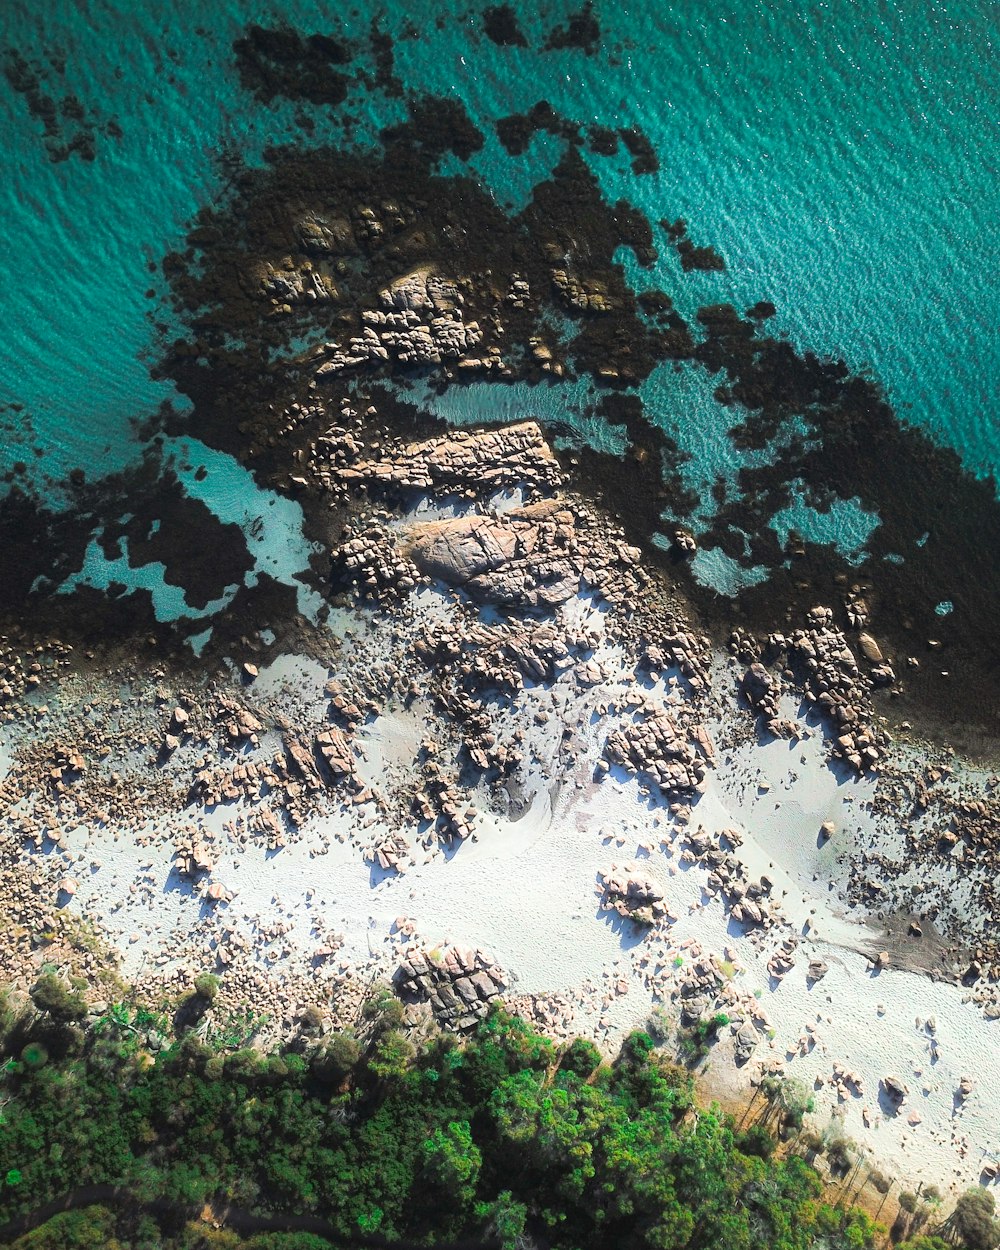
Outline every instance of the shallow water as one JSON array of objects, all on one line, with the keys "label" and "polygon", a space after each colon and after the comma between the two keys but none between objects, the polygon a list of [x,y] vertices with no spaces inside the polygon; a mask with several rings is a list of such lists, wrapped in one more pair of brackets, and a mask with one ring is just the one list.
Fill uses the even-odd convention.
[{"label": "shallow water", "polygon": [[[643,128],[659,154],[660,173],[635,179],[624,150],[616,157],[587,156],[610,199],[624,194],[655,220],[685,216],[695,243],[715,245],[727,261],[726,273],[684,275],[669,247],[651,272],[622,257],[638,285],[664,285],[687,316],[702,302],[774,300],[778,326],[799,346],[843,358],[880,379],[900,412],[957,450],[976,473],[1000,469],[1000,424],[993,417],[993,392],[1000,369],[998,126],[990,101],[998,67],[990,4],[879,4],[863,15],[846,0],[821,5],[651,0],[626,7],[597,3],[602,42],[593,58],[576,49],[540,52],[542,37],[574,6],[517,6],[531,48],[498,48],[482,35],[481,15],[455,2],[436,6],[437,20],[410,26],[411,5],[380,6],[381,27],[395,37],[396,73],[426,93],[458,94],[487,141],[470,163],[500,202],[520,206],[560,156],[563,141],[536,134],[527,160],[507,157],[492,128],[497,118],[547,98],[557,110],[580,121]],[[69,470],[82,466],[91,480],[134,460],[142,443],[135,427],[166,401],[185,409],[170,385],[151,381],[148,368],[172,328],[157,267],[199,207],[216,199],[228,177],[222,151],[256,164],[268,143],[344,141],[343,113],[349,116],[351,142],[372,145],[379,128],[404,117],[404,102],[373,89],[341,110],[311,108],[314,131],[304,134],[288,101],[264,107],[239,85],[230,47],[249,21],[366,38],[372,9],[336,10],[299,0],[274,7],[249,0],[181,5],[177,0],[58,0],[44,9],[20,0],[6,7],[6,42],[40,72],[40,90],[59,102],[75,94],[84,114],[52,141],[7,79],[0,77],[0,117],[8,162],[0,196],[4,225],[0,264],[6,337],[0,372],[1,412],[0,470],[24,463],[23,475],[52,505]],[[745,457],[724,435],[733,417],[713,403],[707,379],[684,373],[651,378],[644,389],[657,418],[691,457],[681,472],[702,497],[717,477],[732,482]],[[531,395],[483,385],[435,400],[436,410],[458,422],[536,413],[558,427],[564,445],[586,442],[619,456],[628,449],[624,435],[589,416],[583,391],[534,388]],[[212,512],[245,524],[257,566],[289,581],[309,557],[294,518],[266,498],[250,501],[250,476],[231,467],[218,467],[197,491]],[[875,522],[844,501],[821,513],[800,499],[781,521],[808,537],[857,554]],[[96,159],[50,160],[57,142],[89,135]],[[279,516],[260,538],[250,534],[254,517]],[[149,584],[156,571],[147,567],[131,584]]]}]

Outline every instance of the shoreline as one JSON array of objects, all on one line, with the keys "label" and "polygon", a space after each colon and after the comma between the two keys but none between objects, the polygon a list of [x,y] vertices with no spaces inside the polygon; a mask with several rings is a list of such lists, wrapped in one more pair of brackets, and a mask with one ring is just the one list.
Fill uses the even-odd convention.
[{"label": "shoreline", "polygon": [[[29,931],[46,912],[87,918],[124,953],[120,974],[176,994],[200,970],[223,971],[223,1002],[252,1002],[281,1036],[306,1002],[336,1001],[349,1018],[364,983],[394,977],[415,952],[481,949],[513,1007],[555,1037],[581,1032],[610,1049],[663,1005],[673,1034],[719,1009],[728,1015],[708,1076],[737,1088],[771,1070],[820,1084],[814,1123],[851,1134],[893,1171],[934,1184],[975,1183],[990,1137],[989,1107],[1000,1100],[985,1061],[1000,1026],[983,1018],[996,998],[986,981],[971,990],[983,1003],[962,1005],[963,953],[927,933],[887,938],[858,893],[872,880],[895,891],[876,857],[901,854],[903,895],[912,871],[892,812],[874,810],[880,788],[912,780],[912,751],[884,747],[898,763],[877,780],[830,757],[830,727],[783,678],[774,714],[794,730],[788,739],[764,734],[739,693],[746,665],[705,645],[678,617],[668,589],[593,509],[570,494],[481,489],[476,476],[494,455],[464,467],[476,504],[450,494],[399,514],[370,504],[375,520],[357,531],[352,577],[380,598],[333,611],[324,630],[327,662],[289,655],[195,689],[174,688],[165,671],[123,692],[66,677],[48,712],[11,745],[5,796],[18,794],[6,858],[34,876],[21,896]],[[501,538],[512,525],[530,552],[534,527],[557,524],[586,577],[575,590],[562,567],[526,554],[511,580],[501,559],[484,594],[558,594],[543,611],[494,607],[419,571],[438,536],[489,523]],[[435,981],[428,994],[412,979],[408,994],[414,1023],[448,1001]],[[517,455],[543,475],[555,471],[546,443],[529,430]],[[892,1072],[913,1089],[899,1114],[885,1107],[881,1082]],[[60,944],[21,948],[22,976],[54,954],[72,960]],[[904,971],[915,950],[930,950],[948,981]],[[951,1091],[972,1071],[976,1085],[955,1127]],[[447,457],[496,432],[437,439]],[[952,802],[945,777],[916,835]],[[649,925],[628,918],[645,897],[664,912]],[[650,749],[673,761],[657,782],[644,761]],[[965,925],[989,924],[970,893]],[[95,727],[117,703],[117,737]],[[456,548],[445,547],[435,568],[448,574]],[[65,762],[52,777],[52,744],[61,743]],[[954,802],[977,774],[959,772]],[[935,1031],[903,1021],[938,1016]],[[24,752],[45,724],[43,749]],[[641,597],[622,587],[646,577]]]}]

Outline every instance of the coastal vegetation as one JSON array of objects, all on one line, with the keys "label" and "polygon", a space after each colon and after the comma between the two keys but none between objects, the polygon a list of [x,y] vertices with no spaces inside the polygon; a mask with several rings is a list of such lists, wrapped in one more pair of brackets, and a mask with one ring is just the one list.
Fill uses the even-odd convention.
[{"label": "coastal vegetation", "polygon": [[[29,1005],[7,996],[0,1012],[3,1052],[0,1142],[0,1235],[21,1250],[92,1246],[296,1250],[390,1242],[441,1244],[469,1238],[508,1248],[673,1247],[786,1250],[881,1245],[887,1231],[859,1208],[825,1202],[820,1174],[795,1150],[783,1149],[761,1121],[744,1130],[715,1106],[698,1105],[693,1077],[644,1031],[631,1034],[611,1064],[585,1039],[560,1046],[496,1007],[465,1042],[436,1031],[417,1043],[406,1034],[400,1003],[386,991],[372,996],[354,1031],[325,1034],[311,1015],[291,1042],[266,1054],[229,1031],[191,1025],[187,999],[173,1018],[120,1003],[82,1025],[75,991],[48,974],[35,985]],[[978,1194],[962,1201],[942,1231],[974,1248],[996,1244],[992,1201]],[[280,1226],[246,1234],[192,1222],[208,1204],[213,1212],[236,1211]],[[799,1091],[776,1089],[765,1096],[779,1122],[801,1110]],[[16,1221],[67,1195],[76,1207],[30,1229]],[[900,1231],[919,1234],[925,1205],[915,1202]],[[908,1250],[933,1250],[940,1242],[917,1235]],[[279,1224],[312,1216],[318,1231]],[[205,981],[193,994],[205,1006],[213,988]]]}]

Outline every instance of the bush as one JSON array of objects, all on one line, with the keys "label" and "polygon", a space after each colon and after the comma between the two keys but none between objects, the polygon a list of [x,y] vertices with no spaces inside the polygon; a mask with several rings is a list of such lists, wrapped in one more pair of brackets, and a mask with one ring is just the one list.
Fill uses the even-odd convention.
[{"label": "bush", "polygon": [[832,1173],[842,1175],[849,1171],[855,1164],[857,1156],[857,1145],[853,1140],[841,1133],[837,1133],[828,1139],[827,1150],[827,1157]]},{"label": "bush", "polygon": [[771,1158],[777,1144],[771,1133],[761,1124],[754,1124],[737,1138],[736,1143],[739,1150],[744,1154],[756,1156],[766,1160]]},{"label": "bush", "polygon": [[319,1080],[339,1086],[353,1071],[361,1058],[361,1047],[353,1036],[345,1032],[332,1035],[312,1056],[310,1062],[311,1070]]},{"label": "bush", "polygon": [[600,1065],[602,1061],[602,1057],[596,1046],[591,1042],[582,1038],[576,1038],[563,1054],[560,1066],[562,1070],[569,1071],[584,1079],[588,1078]]},{"label": "bush", "polygon": [[402,1004],[389,987],[382,987],[374,992],[365,1002],[362,1009],[362,1017],[371,1024],[375,1034],[400,1028],[403,1023],[404,1011]]},{"label": "bush", "polygon": [[203,972],[197,976],[194,982],[194,993],[200,998],[211,1004],[217,997],[220,986],[219,978],[207,972]]},{"label": "bush", "polygon": [[1000,1227],[995,1218],[995,1201],[992,1194],[980,1189],[970,1189],[961,1195],[957,1201],[953,1219],[955,1230],[971,1250],[992,1250],[1000,1241]]},{"label": "bush", "polygon": [[85,1017],[88,1005],[79,991],[71,989],[54,973],[44,973],[35,983],[29,992],[36,1009],[47,1014],[57,1021],[67,1023],[78,1021]]},{"label": "bush", "polygon": [[883,1173],[879,1171],[872,1171],[867,1179],[880,1194],[884,1195],[888,1193],[892,1183],[890,1179]]}]

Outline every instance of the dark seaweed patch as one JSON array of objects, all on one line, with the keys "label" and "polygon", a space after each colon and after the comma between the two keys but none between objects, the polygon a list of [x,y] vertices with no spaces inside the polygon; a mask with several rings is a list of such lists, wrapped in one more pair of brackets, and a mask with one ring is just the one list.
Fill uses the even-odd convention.
[{"label": "dark seaweed patch", "polygon": [[515,12],[509,4],[487,7],[483,13],[485,34],[497,46],[508,46],[528,47],[528,42],[520,26]]},{"label": "dark seaweed patch", "polygon": [[592,0],[588,0],[579,12],[569,16],[565,25],[554,28],[550,33],[544,45],[546,50],[579,49],[591,56],[596,50],[601,40],[601,31],[598,21],[594,16]]},{"label": "dark seaweed patch", "polygon": [[484,136],[471,120],[463,103],[459,99],[425,96],[416,96],[408,100],[409,122],[383,130],[381,137],[387,147],[403,147],[420,149],[433,163],[447,152],[452,152],[460,159],[466,161],[484,146]]},{"label": "dark seaweed patch", "polygon": [[597,124],[592,124],[587,129],[587,145],[589,150],[595,154],[609,156],[617,155],[619,147],[619,136],[613,129]]},{"label": "dark seaweed patch", "polygon": [[375,84],[391,98],[399,98],[405,93],[402,81],[395,72],[394,41],[388,33],[381,30],[378,18],[374,17],[371,21],[369,39],[375,67]]},{"label": "dark seaweed patch", "polygon": [[648,137],[639,127],[621,128],[618,132],[622,141],[633,158],[631,165],[632,171],[636,176],[658,172],[660,163],[654,147]]},{"label": "dark seaweed patch", "polygon": [[3,57],[3,72],[12,89],[24,98],[31,116],[42,123],[45,147],[52,162],[61,162],[76,154],[88,162],[95,160],[97,153],[97,136],[102,133],[119,140],[123,134],[119,125],[114,119],[103,122],[95,114],[89,113],[82,101],[72,92],[58,99],[45,79],[52,75],[64,77],[66,65],[65,59],[57,55],[50,56],[48,70],[38,62],[30,62],[16,49],[7,49]]},{"label": "dark seaweed patch", "polygon": [[724,259],[713,246],[695,246],[687,236],[687,223],[680,218],[673,222],[661,220],[659,224],[676,250],[684,271],[725,271],[726,267]]},{"label": "dark seaweed patch", "polygon": [[253,24],[232,45],[241,84],[266,105],[278,97],[320,105],[339,105],[347,98],[350,82],[348,76],[337,69],[351,62],[352,50],[346,42],[327,35],[315,34],[303,37],[290,28],[266,28]]}]

